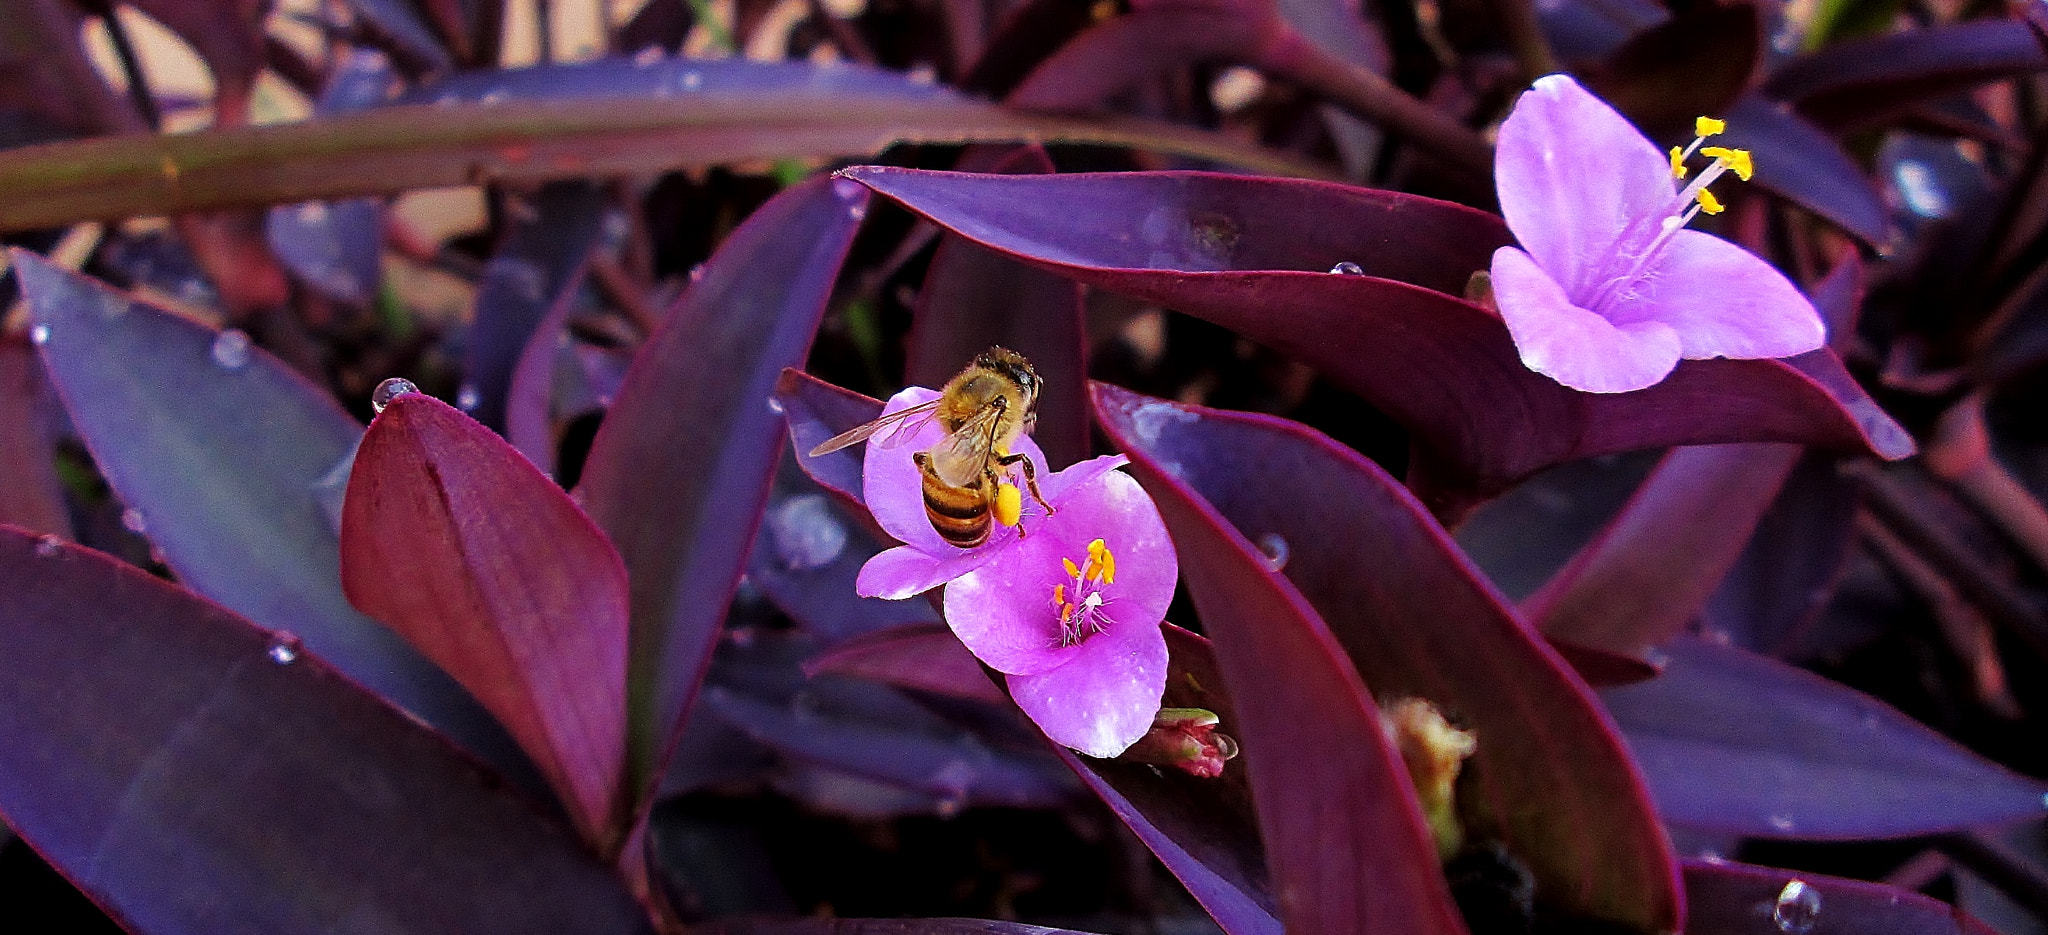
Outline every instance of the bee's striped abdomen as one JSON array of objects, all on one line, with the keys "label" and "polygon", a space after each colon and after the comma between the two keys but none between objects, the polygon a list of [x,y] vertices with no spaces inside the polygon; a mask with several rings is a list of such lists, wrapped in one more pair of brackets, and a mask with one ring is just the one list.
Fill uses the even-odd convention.
[{"label": "bee's striped abdomen", "polygon": [[971,548],[986,542],[991,526],[991,513],[980,480],[970,487],[954,487],[944,484],[928,469],[924,472],[922,486],[923,500],[927,516],[936,531],[951,544],[963,548]]}]

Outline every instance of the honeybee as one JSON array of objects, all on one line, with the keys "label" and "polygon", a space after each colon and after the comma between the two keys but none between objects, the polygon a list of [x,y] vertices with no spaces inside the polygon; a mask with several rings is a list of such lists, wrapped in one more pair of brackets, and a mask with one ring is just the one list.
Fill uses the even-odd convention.
[{"label": "honeybee", "polygon": [[841,434],[811,449],[810,456],[823,455],[869,439],[893,426],[895,430],[878,443],[884,447],[900,446],[935,417],[947,434],[934,446],[912,456],[921,473],[924,509],[935,530],[949,543],[967,549],[983,544],[991,532],[993,518],[1015,526],[1022,507],[1015,485],[1008,482],[1010,466],[1020,465],[1031,496],[1050,514],[1054,511],[1039,491],[1033,463],[1023,454],[1010,451],[1017,439],[1034,428],[1040,379],[1026,357],[997,345],[982,353],[945,385],[938,399],[889,414]]}]

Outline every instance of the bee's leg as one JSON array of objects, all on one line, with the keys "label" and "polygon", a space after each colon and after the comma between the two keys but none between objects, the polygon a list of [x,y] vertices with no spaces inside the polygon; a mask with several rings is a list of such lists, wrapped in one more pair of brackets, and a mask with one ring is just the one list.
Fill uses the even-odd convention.
[{"label": "bee's leg", "polygon": [[994,460],[1006,467],[1014,464],[1021,463],[1028,489],[1034,499],[1045,509],[1046,515],[1051,516],[1055,511],[1042,495],[1036,478],[1034,465],[1023,453],[1019,452],[1000,457]]}]

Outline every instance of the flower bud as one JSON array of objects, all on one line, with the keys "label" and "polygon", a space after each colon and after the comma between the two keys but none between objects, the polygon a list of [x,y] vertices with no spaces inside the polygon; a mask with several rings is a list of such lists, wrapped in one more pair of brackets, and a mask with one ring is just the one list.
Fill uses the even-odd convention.
[{"label": "flower bud", "polygon": [[1220,720],[1214,712],[1198,708],[1160,708],[1148,732],[1119,757],[1124,760],[1173,767],[1199,777],[1213,778],[1221,775],[1225,763],[1238,755],[1239,749],[1235,739],[1216,730]]}]

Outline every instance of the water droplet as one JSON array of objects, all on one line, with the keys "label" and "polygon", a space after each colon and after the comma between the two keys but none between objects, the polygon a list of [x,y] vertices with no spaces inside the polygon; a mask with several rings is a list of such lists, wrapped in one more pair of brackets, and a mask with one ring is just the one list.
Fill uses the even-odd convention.
[{"label": "water droplet", "polygon": [[1334,265],[1327,271],[1331,274],[1355,276],[1366,274],[1364,270],[1358,263],[1350,261],[1343,261]]},{"label": "water droplet", "polygon": [[936,806],[936,813],[940,818],[950,819],[958,815],[964,810],[965,804],[964,798],[958,797],[949,797],[939,800]]},{"label": "water droplet", "polygon": [[785,567],[793,571],[810,570],[830,564],[844,551],[848,540],[847,531],[834,514],[832,506],[824,494],[809,493],[789,497],[772,506],[766,516],[765,521],[776,548],[776,553]]},{"label": "water droplet", "polygon": [[771,414],[782,415],[785,411],[785,407],[777,398],[770,396],[767,400],[767,408]]},{"label": "water droplet", "polygon": [[37,345],[43,345],[49,340],[51,332],[49,326],[45,324],[36,324],[31,329],[30,334],[32,342]]},{"label": "water droplet", "polygon": [[124,510],[120,516],[121,523],[127,530],[138,535],[147,534],[147,523],[143,513],[138,509],[130,507]]},{"label": "water droplet", "polygon": [[299,222],[310,225],[322,223],[327,219],[329,211],[326,202],[312,201],[299,204],[295,211],[296,218]]},{"label": "water droplet", "polygon": [[38,538],[34,548],[35,554],[40,557],[48,558],[57,556],[61,550],[64,541],[56,535],[45,535]]},{"label": "water droplet", "polygon": [[272,661],[279,665],[289,665],[296,661],[300,653],[301,641],[289,631],[278,631],[273,637],[267,649],[267,654]]},{"label": "water droplet", "polygon": [[697,71],[687,71],[679,78],[679,85],[682,90],[693,91],[702,87],[704,77]]},{"label": "water droplet", "polygon": [[458,407],[466,412],[475,410],[481,403],[480,391],[474,385],[465,383],[459,388],[456,401]]},{"label": "water droplet", "polygon": [[1257,538],[1256,545],[1263,558],[1263,564],[1269,571],[1278,572],[1284,569],[1290,556],[1289,546],[1285,539],[1277,533],[1268,533]]},{"label": "water droplet", "polygon": [[382,381],[374,390],[371,397],[371,402],[374,412],[381,413],[397,397],[418,392],[418,387],[410,381],[403,378],[394,377]]},{"label": "water droplet", "polygon": [[1896,165],[1893,172],[1895,183],[1901,199],[1907,209],[1922,217],[1939,218],[1947,216],[1953,208],[1948,197],[1940,188],[1934,173],[1927,165],[1915,160],[1900,160]]},{"label": "water droplet", "polygon": [[631,59],[636,67],[645,68],[658,64],[665,59],[665,49],[659,45],[651,45],[636,53]]},{"label": "water droplet", "polygon": [[1795,878],[1787,882],[1781,890],[1772,908],[1771,917],[1777,928],[1788,935],[1804,935],[1815,927],[1821,908],[1822,899],[1820,892],[1803,881]]},{"label": "water droplet", "polygon": [[1792,832],[1795,828],[1795,821],[1791,815],[1779,813],[1768,815],[1766,820],[1773,829],[1782,832]]},{"label": "water droplet", "polygon": [[237,329],[227,329],[217,335],[211,346],[211,355],[215,363],[228,370],[236,370],[245,365],[250,358],[251,340],[247,334]]},{"label": "water droplet", "polygon": [[848,203],[850,212],[856,219],[864,217],[868,188],[855,180],[844,178],[834,178],[831,183],[834,195],[842,201]]},{"label": "water droplet", "polygon": [[480,103],[487,105],[494,105],[505,102],[508,98],[507,92],[503,89],[492,89],[483,95],[480,99]]},{"label": "water droplet", "polygon": [[700,263],[691,267],[688,273],[688,278],[693,283],[699,281],[703,278],[705,271],[705,264]]}]

